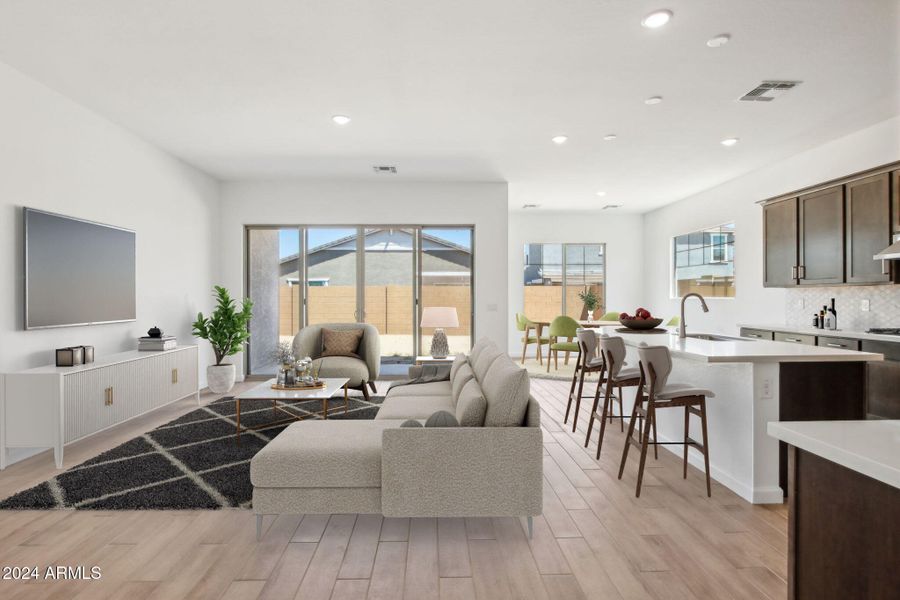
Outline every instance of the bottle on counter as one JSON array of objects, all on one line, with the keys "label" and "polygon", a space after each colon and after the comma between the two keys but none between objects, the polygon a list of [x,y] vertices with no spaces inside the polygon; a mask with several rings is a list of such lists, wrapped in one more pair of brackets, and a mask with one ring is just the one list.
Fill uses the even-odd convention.
[{"label": "bottle on counter", "polygon": [[819,326],[819,317],[818,313],[814,313],[812,319],[812,327],[814,328],[818,328]]},{"label": "bottle on counter", "polygon": [[828,310],[828,314],[826,316],[826,328],[832,330],[837,330],[837,315],[835,307],[835,298],[831,298],[831,306]]},{"label": "bottle on counter", "polygon": [[825,318],[827,311],[827,305],[823,305],[822,309],[819,313],[819,321],[818,328],[820,329],[824,329],[825,327]]}]

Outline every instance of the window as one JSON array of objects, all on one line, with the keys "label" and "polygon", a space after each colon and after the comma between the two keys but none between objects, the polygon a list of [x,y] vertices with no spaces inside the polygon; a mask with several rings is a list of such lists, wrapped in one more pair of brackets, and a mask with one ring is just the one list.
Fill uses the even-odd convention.
[{"label": "window", "polygon": [[679,236],[673,238],[673,271],[672,294],[677,297],[681,297],[688,293],[697,292],[706,297],[733,297],[735,293],[734,270],[734,243],[735,231],[734,222],[720,226]]},{"label": "window", "polygon": [[600,300],[600,308],[595,311],[594,316],[599,317],[605,309],[605,244],[563,244],[557,243],[545,244],[536,243],[524,245],[524,315],[531,320],[548,322],[563,314],[582,320],[587,318],[587,312],[578,294],[590,288]]}]

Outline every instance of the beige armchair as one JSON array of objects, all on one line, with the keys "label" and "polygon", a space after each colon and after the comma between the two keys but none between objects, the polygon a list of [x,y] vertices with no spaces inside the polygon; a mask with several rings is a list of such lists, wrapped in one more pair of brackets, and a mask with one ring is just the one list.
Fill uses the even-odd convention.
[{"label": "beige armchair", "polygon": [[[348,388],[360,390],[368,400],[370,387],[373,393],[377,391],[375,383],[379,374],[380,366],[380,344],[379,333],[373,325],[361,323],[334,323],[328,324],[307,325],[295,335],[293,342],[294,357],[301,358],[308,356],[312,358],[314,367],[319,367],[319,377],[349,377]],[[363,330],[363,335],[358,349],[359,359],[345,356],[334,356],[322,357],[322,328],[337,330]]]}]

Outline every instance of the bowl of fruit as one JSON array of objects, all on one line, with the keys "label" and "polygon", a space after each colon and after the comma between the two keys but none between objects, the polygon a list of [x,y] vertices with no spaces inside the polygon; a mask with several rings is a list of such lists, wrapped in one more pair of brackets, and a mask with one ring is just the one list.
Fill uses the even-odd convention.
[{"label": "bowl of fruit", "polygon": [[625,327],[629,329],[640,330],[654,329],[662,323],[662,319],[653,317],[649,310],[642,308],[638,308],[633,316],[623,312],[619,316],[619,322]]}]

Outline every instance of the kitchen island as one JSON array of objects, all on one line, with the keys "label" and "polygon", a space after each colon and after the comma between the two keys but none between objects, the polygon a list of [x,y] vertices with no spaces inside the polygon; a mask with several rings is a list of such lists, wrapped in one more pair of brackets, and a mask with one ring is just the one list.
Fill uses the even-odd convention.
[{"label": "kitchen island", "polygon": [[789,519],[788,596],[792,599],[896,598],[900,585],[900,481],[900,420],[868,420],[863,421],[786,422],[770,423],[768,429],[770,435],[789,445]]},{"label": "kitchen island", "polygon": [[[637,347],[642,343],[669,347],[674,367],[669,382],[683,382],[712,390],[717,396],[707,402],[711,477],[751,503],[781,503],[787,490],[787,455],[776,440],[767,435],[767,424],[772,421],[797,420],[865,419],[865,362],[884,360],[881,354],[736,337],[709,335],[716,339],[680,338],[672,330],[653,333],[624,332],[620,327],[602,327],[596,333],[623,337],[626,344],[628,365],[638,365]],[[683,438],[683,417],[680,411],[663,411],[658,412],[658,434],[660,442],[680,442]],[[693,449],[688,460],[702,471],[702,456]],[[662,446],[680,453],[681,447]]]}]

